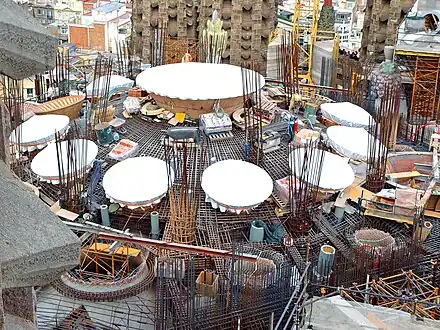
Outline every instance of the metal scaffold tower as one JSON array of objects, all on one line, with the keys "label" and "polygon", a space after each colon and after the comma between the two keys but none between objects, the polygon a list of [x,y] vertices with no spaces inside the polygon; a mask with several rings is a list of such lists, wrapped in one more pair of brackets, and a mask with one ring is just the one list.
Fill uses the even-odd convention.
[{"label": "metal scaffold tower", "polygon": [[417,56],[414,71],[414,81],[412,93],[411,111],[411,115],[417,115],[434,119],[438,119],[438,91],[437,89],[439,77],[440,61],[440,57],[436,56]]}]

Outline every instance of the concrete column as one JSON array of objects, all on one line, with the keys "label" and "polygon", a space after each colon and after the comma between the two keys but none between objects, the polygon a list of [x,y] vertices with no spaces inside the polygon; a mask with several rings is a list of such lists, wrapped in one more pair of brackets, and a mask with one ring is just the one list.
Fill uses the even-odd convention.
[{"label": "concrete column", "polygon": [[187,32],[186,13],[186,5],[185,0],[177,0],[177,33],[178,37],[187,37]]},{"label": "concrete column", "polygon": [[0,160],[3,160],[8,167],[11,162],[11,157],[9,149],[9,136],[11,132],[10,117],[9,111],[4,103],[0,103]]},{"label": "concrete column", "polygon": [[230,63],[234,65],[241,65],[242,60],[241,57],[241,45],[242,23],[242,0],[232,0],[232,7],[231,26],[230,49]]},{"label": "concrete column", "polygon": [[[2,272],[0,271],[0,330],[4,330],[5,328],[4,323],[5,325],[4,314],[3,304],[2,293],[2,289],[1,291],[2,285]],[[1,263],[0,265],[0,269],[1,271]]]}]

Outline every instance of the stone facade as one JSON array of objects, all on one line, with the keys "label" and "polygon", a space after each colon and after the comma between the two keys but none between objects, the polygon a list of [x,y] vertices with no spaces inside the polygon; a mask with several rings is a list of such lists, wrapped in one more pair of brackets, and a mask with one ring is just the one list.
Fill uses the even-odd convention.
[{"label": "stone facade", "polygon": [[223,63],[230,63],[236,65],[240,65],[246,62],[253,62],[257,64],[261,72],[264,73],[266,66],[269,37],[275,26],[276,0],[144,0],[133,0],[133,34],[132,39],[135,52],[140,55],[145,63],[149,63],[151,59],[151,45],[153,41],[154,29],[161,24],[167,25],[169,36],[192,39],[198,39],[206,25],[207,20],[211,18],[214,10],[218,10],[219,18],[223,20],[223,27],[228,33],[228,45],[223,57]]},{"label": "stone facade", "polygon": [[404,17],[409,11],[416,0],[367,0],[367,5],[366,5],[362,40],[361,55],[364,56],[372,54],[376,56],[379,62],[384,59],[383,52],[385,46],[394,46],[397,38],[397,30]]},{"label": "stone facade", "polygon": [[[35,293],[32,287],[45,285],[58,278],[64,272],[76,266],[80,259],[80,241],[41,200],[15,177],[10,170],[7,156],[9,148],[10,116],[5,105],[0,103],[0,187],[0,234],[0,330],[27,329],[37,330],[35,322]],[[23,79],[54,68],[56,53],[58,41],[39,25],[37,20],[11,0],[0,0],[0,26],[0,73],[15,79]]]}]

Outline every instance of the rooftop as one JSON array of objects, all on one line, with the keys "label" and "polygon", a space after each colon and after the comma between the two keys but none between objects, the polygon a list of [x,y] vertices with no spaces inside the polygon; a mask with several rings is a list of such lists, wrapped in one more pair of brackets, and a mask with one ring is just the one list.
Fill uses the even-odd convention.
[{"label": "rooftop", "polygon": [[112,12],[116,10],[119,10],[124,7],[124,5],[118,2],[111,2],[109,3],[95,8],[95,10],[101,12],[108,13]]}]

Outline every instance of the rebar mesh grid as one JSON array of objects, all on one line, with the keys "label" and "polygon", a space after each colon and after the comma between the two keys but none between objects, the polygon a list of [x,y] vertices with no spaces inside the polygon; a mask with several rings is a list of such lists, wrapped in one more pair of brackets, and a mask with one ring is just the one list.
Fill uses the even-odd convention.
[{"label": "rebar mesh grid", "polygon": [[[206,264],[204,258],[192,258],[187,261],[184,269],[171,260],[166,260],[163,264],[159,264],[157,289],[158,299],[157,310],[157,329],[175,328],[184,329],[226,329],[235,328],[239,324],[242,329],[264,329],[268,328],[272,312],[275,320],[279,318],[295,288],[301,287],[299,272],[293,266],[286,262],[282,254],[275,252],[242,245],[231,247],[236,255],[232,260],[225,262],[228,277],[221,277]],[[254,273],[254,266],[247,265],[238,257],[243,253],[261,255],[267,258],[273,257],[277,272],[268,272],[261,270]]]}]

